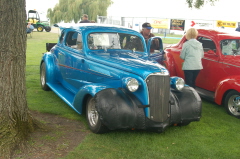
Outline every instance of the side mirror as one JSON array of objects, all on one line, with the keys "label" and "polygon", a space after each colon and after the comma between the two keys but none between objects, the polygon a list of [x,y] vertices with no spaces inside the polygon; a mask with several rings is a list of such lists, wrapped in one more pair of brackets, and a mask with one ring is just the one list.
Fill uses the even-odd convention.
[{"label": "side mirror", "polygon": [[54,24],[53,26],[55,27],[59,27],[58,24]]},{"label": "side mirror", "polygon": [[155,43],[156,42],[158,42],[158,47],[156,52],[161,53],[163,50],[163,46],[162,39],[159,37],[150,37],[152,38],[148,39],[147,45],[147,49],[149,56],[151,53],[151,45]]}]

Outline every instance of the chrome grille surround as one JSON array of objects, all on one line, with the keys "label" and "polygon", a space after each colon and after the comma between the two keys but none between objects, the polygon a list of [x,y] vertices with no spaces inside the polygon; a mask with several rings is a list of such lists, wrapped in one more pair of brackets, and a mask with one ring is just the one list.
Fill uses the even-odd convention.
[{"label": "chrome grille surround", "polygon": [[153,73],[148,76],[145,81],[147,85],[148,89],[149,108],[149,116],[152,121],[159,122],[163,122],[167,120],[170,116],[169,100],[170,98],[170,77],[168,73],[163,73],[165,74],[159,73]]}]

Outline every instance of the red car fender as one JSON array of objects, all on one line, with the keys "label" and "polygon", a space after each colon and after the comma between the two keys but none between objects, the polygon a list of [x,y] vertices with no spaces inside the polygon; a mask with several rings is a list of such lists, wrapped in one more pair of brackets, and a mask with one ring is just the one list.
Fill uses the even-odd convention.
[{"label": "red car fender", "polygon": [[165,50],[164,61],[164,63],[170,74],[170,76],[176,76],[177,74],[175,68],[174,60],[171,54],[169,53]]},{"label": "red car fender", "polygon": [[215,102],[220,105],[221,105],[225,94],[228,90],[235,90],[239,92],[240,92],[240,76],[232,76],[220,81],[217,86],[215,93]]}]

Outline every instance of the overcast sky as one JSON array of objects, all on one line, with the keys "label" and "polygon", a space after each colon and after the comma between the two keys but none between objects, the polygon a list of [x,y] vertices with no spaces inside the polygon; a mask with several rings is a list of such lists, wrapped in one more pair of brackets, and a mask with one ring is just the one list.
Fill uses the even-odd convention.
[{"label": "overcast sky", "polygon": [[[206,4],[203,8],[199,10],[195,9],[189,9],[185,1],[187,0],[112,0],[114,3],[109,7],[108,12],[108,16],[132,17],[148,17],[171,18],[192,19],[215,20],[236,21],[240,21],[239,11],[240,1],[238,0],[220,0],[217,2],[215,2],[215,6],[211,6],[210,4]],[[26,0],[26,10],[35,9],[41,13],[45,14],[48,8],[54,8],[55,4],[59,2],[59,0],[42,0],[39,4],[39,0]]]}]

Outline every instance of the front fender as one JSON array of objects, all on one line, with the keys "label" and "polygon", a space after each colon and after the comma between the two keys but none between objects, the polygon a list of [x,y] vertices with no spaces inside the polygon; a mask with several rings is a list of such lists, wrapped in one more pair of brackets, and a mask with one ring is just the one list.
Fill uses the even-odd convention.
[{"label": "front fender", "polygon": [[187,123],[193,121],[199,121],[201,116],[202,104],[201,98],[200,97],[196,91],[191,87],[184,87],[184,89],[180,92],[172,92],[171,97],[171,103],[170,101],[171,107],[171,122],[172,124]]},{"label": "front fender", "polygon": [[108,127],[111,130],[117,129],[128,128],[145,129],[145,116],[143,108],[138,106],[142,106],[139,100],[134,96],[130,93],[125,92],[124,89],[115,89],[111,88],[113,89],[105,89],[97,93],[95,97],[96,101],[96,107],[100,116],[100,118],[104,125]]},{"label": "front fender", "polygon": [[166,51],[164,57],[164,61],[163,62],[166,67],[168,70],[170,74],[170,76],[177,76],[177,74],[175,68],[174,60],[172,55]]},{"label": "front fender", "polygon": [[215,93],[215,102],[220,105],[222,104],[222,100],[224,96],[225,93],[229,90],[235,90],[239,92],[240,92],[240,76],[232,76],[220,81],[217,85],[217,87]]},{"label": "front fender", "polygon": [[83,104],[84,104],[83,102],[86,96],[91,95],[92,97],[96,95],[95,94],[102,90],[109,88],[111,88],[110,86],[102,84],[98,84],[94,83],[95,84],[84,85],[86,86],[81,87],[76,95],[75,95],[73,103],[73,107],[81,114],[82,114],[83,108],[84,107]]}]

